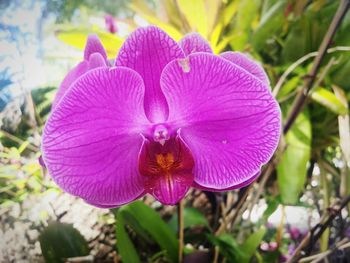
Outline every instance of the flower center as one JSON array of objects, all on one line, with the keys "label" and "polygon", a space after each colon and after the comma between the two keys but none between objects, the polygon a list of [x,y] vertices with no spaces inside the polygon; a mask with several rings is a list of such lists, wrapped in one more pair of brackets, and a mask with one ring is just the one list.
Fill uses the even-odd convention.
[{"label": "flower center", "polygon": [[166,172],[167,172],[173,167],[175,162],[174,157],[175,156],[171,153],[167,153],[163,154],[156,154],[156,161],[159,167],[165,171]]}]

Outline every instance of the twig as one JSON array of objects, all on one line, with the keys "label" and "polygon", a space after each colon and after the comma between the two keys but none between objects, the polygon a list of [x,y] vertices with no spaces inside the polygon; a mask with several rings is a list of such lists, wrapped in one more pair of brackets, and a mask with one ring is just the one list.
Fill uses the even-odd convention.
[{"label": "twig", "polygon": [[285,206],[283,204],[282,206],[282,210],[280,223],[277,230],[276,237],[276,242],[278,245],[278,247],[280,247],[282,242],[283,233],[285,224],[286,216]]},{"label": "twig", "polygon": [[321,260],[335,251],[339,249],[343,249],[348,247],[350,244],[349,240],[346,238],[345,238],[340,241],[336,243],[336,244],[333,248],[326,251],[306,257],[303,258],[299,260],[299,263],[310,262],[310,261],[315,262],[319,262],[317,261]]},{"label": "twig", "polygon": [[235,209],[235,212],[230,220],[231,222],[231,226],[235,225],[235,223],[241,212],[243,208],[245,209],[244,205],[247,198],[251,191],[252,191],[254,184],[250,184],[248,187],[244,188],[244,192],[238,202],[237,206],[232,206],[228,209],[227,214],[228,215],[233,211],[231,210]]},{"label": "twig", "polygon": [[[326,172],[322,164],[323,163],[319,163],[320,173],[321,188],[323,191],[323,201],[324,203],[323,212],[321,213],[326,214],[327,212],[327,208],[328,208],[330,204],[329,197],[329,189],[328,185],[327,176]],[[327,228],[321,237],[320,244],[320,250],[323,252],[327,250],[328,250],[329,236],[330,232],[329,228]]]},{"label": "twig", "polygon": [[319,69],[329,46],[335,33],[348,10],[349,10],[350,0],[341,0],[338,8],[334,16],[326,34],[318,50],[318,53],[315,58],[313,64],[312,68],[308,76],[304,82],[303,89],[299,92],[294,101],[291,109],[289,113],[283,131],[285,135],[288,132],[298,115],[302,110],[305,104],[305,102],[314,83],[316,78],[317,73]]},{"label": "twig", "polygon": [[217,245],[214,250],[214,256],[213,263],[218,263],[219,255],[219,248]]},{"label": "twig", "polygon": [[[336,208],[336,205],[334,205],[328,209],[330,211],[328,215],[328,218],[322,217],[321,222],[314,227],[313,227],[304,238],[296,249],[291,257],[288,261],[287,263],[297,262],[301,256],[300,256],[305,249],[307,249],[309,253],[305,252],[305,254],[309,254],[313,247],[317,241],[321,236],[323,233],[330,225],[336,217],[340,214],[342,210],[350,201],[350,195],[347,196],[347,197],[343,199],[340,203],[339,208]],[[324,223],[320,223],[323,221],[324,221]]]},{"label": "twig", "polygon": [[94,260],[94,256],[90,255],[88,255],[86,256],[74,257],[66,258],[66,261],[64,262],[71,263],[82,263],[86,262],[84,263],[93,262]]},{"label": "twig", "polygon": [[[247,204],[246,200],[253,190],[255,185],[254,183],[249,185],[249,187],[245,188],[244,192],[240,199],[239,200],[237,205],[235,207],[234,205],[227,209],[226,215],[229,215],[233,209],[236,209],[235,212],[232,217],[227,220],[232,222],[232,226],[235,225],[236,221],[241,213],[243,211],[247,208]],[[278,162],[275,161],[276,155],[270,160],[269,164],[264,167],[262,171],[263,176],[259,183],[259,187],[257,191],[257,192],[261,194],[257,194],[253,199],[251,203],[254,203],[258,201],[257,196],[261,195],[262,190],[273,171]],[[284,146],[283,151],[284,153],[285,148]]]},{"label": "twig", "polygon": [[297,92],[299,87],[297,87],[296,90],[295,90],[291,92],[285,96],[281,98],[278,99],[278,101],[280,104],[286,101],[295,96]]},{"label": "twig", "polygon": [[[313,57],[316,57],[319,53],[317,50],[316,52],[312,52],[307,54],[300,58],[288,67],[287,69],[282,75],[279,79],[273,90],[273,95],[276,97],[282,87],[283,83],[285,82],[287,78],[295,69],[306,61]],[[350,47],[344,46],[338,46],[336,47],[335,47],[327,49],[327,54],[332,53],[340,51],[350,51]]]},{"label": "twig", "polygon": [[225,231],[226,228],[228,223],[227,221],[226,214],[226,210],[225,206],[223,202],[220,203],[221,212],[222,222],[220,226],[216,232],[215,233],[216,237],[217,236],[221,234]]},{"label": "twig", "polygon": [[[325,259],[325,257],[332,253],[335,249],[332,251],[328,251],[324,253],[326,254],[317,258],[311,262],[309,263],[317,263],[324,259]],[[350,247],[350,242],[347,243],[343,245],[336,249],[342,250],[346,248]]]},{"label": "twig", "polygon": [[316,88],[319,87],[326,76],[330,69],[333,65],[337,64],[336,58],[332,57],[324,68],[320,74],[319,78],[316,80],[313,86]]},{"label": "twig", "polygon": [[270,161],[268,166],[266,166],[266,169],[259,183],[258,189],[251,202],[250,211],[249,210],[249,215],[250,217],[252,211],[255,204],[258,203],[259,198],[265,188],[265,186],[268,180],[273,173],[276,167],[279,162],[281,157],[287,148],[288,145],[285,144],[283,135],[282,134],[282,139],[280,140],[279,145],[277,152]]},{"label": "twig", "polygon": [[178,203],[177,207],[178,217],[178,239],[179,243],[178,252],[178,262],[181,263],[183,262],[183,256],[184,238],[184,220],[183,215],[184,205],[184,201],[182,200]]},{"label": "twig", "polygon": [[240,189],[244,192],[243,193],[239,199],[237,205],[236,204],[232,204],[228,210],[227,209],[226,215],[230,214],[232,211],[232,210],[236,208],[236,211],[234,216],[233,217],[233,221],[235,217],[235,216],[245,200],[246,200],[247,196],[247,194],[248,194],[250,187],[251,189],[253,184],[248,185],[250,186]]},{"label": "twig", "polygon": [[[267,168],[266,169],[262,176],[260,181],[257,183],[258,187],[250,203],[249,210],[249,217],[251,216],[254,206],[258,201],[260,197],[260,196],[265,188],[265,186],[268,180],[272,174],[275,168],[275,166],[273,165],[269,165],[265,167]],[[274,163],[275,155],[271,161],[271,163]]]}]

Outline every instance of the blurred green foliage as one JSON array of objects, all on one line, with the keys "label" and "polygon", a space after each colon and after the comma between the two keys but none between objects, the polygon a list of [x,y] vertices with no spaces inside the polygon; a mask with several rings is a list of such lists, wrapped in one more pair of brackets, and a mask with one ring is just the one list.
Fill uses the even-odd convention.
[{"label": "blurred green foliage", "polygon": [[[55,186],[50,182],[46,182],[42,177],[41,167],[38,161],[39,153],[36,154],[34,158],[28,158],[25,153],[28,149],[30,144],[27,140],[17,148],[16,147],[6,148],[0,154],[0,160],[2,164],[0,168],[0,205],[4,207],[9,206],[15,202],[20,202],[26,199],[31,194],[42,194],[50,188]],[[32,149],[28,151],[34,151]]]},{"label": "blurred green foliage", "polygon": [[127,9],[128,1],[126,0],[118,0],[117,2],[111,1],[82,0],[76,0],[72,1],[68,0],[46,0],[46,8],[45,12],[54,14],[56,18],[57,23],[67,22],[71,21],[71,20],[75,13],[84,10],[87,12],[94,12],[92,13],[100,12],[107,13],[113,15],[118,15],[122,12],[126,12],[129,10]]}]

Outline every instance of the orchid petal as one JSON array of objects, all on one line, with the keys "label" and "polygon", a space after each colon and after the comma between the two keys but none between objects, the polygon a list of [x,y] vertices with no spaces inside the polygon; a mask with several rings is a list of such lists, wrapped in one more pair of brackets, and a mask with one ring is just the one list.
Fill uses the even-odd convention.
[{"label": "orchid petal", "polygon": [[229,61],[241,67],[259,79],[263,82],[269,87],[270,83],[267,75],[262,66],[258,63],[244,54],[239,52],[235,52],[230,51],[222,53],[221,52],[220,56]]},{"label": "orchid petal", "polygon": [[253,182],[259,177],[260,173],[260,171],[253,176],[245,181],[239,184],[223,189],[216,189],[212,188],[204,187],[195,182],[193,183],[192,187],[196,188],[200,190],[205,191],[216,192],[229,191],[242,188],[247,186],[251,184]]},{"label": "orchid petal", "polygon": [[141,192],[141,194],[132,200],[124,203],[112,204],[107,204],[92,202],[88,200],[83,200],[88,204],[96,207],[108,209],[118,207],[134,201],[142,197],[147,193],[145,192]]},{"label": "orchid petal", "polygon": [[101,54],[96,52],[96,53],[91,54],[89,58],[89,69],[92,69],[100,67],[105,67],[107,66],[106,61]]},{"label": "orchid petal", "polygon": [[106,60],[107,60],[107,54],[101,42],[96,34],[90,34],[87,39],[86,45],[84,51],[84,58],[85,60],[89,60],[91,54],[98,53]]},{"label": "orchid petal", "polygon": [[145,84],[145,95],[144,106],[146,115],[151,122],[163,122],[167,119],[169,111],[165,98],[160,88],[160,76],[163,69],[168,63],[174,59],[184,57],[183,52],[177,43],[173,39],[160,29],[153,26],[143,28],[139,28],[129,36],[120,50],[116,62],[116,66],[123,66],[131,68],[141,75]]},{"label": "orchid petal", "polygon": [[100,53],[94,53],[90,55],[90,60],[88,61],[84,61],[80,63],[74,68],[69,72],[62,82],[59,88],[55,98],[52,104],[52,109],[56,108],[57,105],[70,87],[77,79],[90,70],[99,67],[107,67],[106,61],[105,60]]},{"label": "orchid petal", "polygon": [[72,83],[89,70],[89,65],[88,61],[82,61],[68,73],[60,85],[55,97],[55,98],[52,103],[52,109],[55,109],[57,105],[60,101],[71,85]]},{"label": "orchid petal", "polygon": [[98,68],[88,72],[74,83],[49,118],[44,129],[42,146],[43,158],[50,174],[56,183],[67,192],[80,197],[91,203],[101,206],[115,206],[127,203],[140,196],[144,192],[143,180],[138,171],[138,156],[143,143],[143,139],[140,133],[145,125],[149,124],[143,109],[143,102],[144,88],[142,78],[135,72],[126,68]]},{"label": "orchid petal", "polygon": [[225,189],[243,183],[260,171],[261,166],[270,159],[277,146],[279,140],[281,123],[280,108],[265,84],[240,67],[217,56],[205,53],[197,53],[186,57],[186,70],[184,70],[184,61],[173,61],[166,66],[161,77],[161,86],[169,106],[169,115],[168,124],[180,128],[179,133],[191,152],[195,161],[194,174],[194,181],[204,187],[216,189]]},{"label": "orchid petal", "polygon": [[180,40],[179,44],[184,52],[186,56],[190,54],[198,52],[202,52],[213,53],[213,52],[209,44],[200,34],[196,33],[190,33],[192,34],[188,34]]}]

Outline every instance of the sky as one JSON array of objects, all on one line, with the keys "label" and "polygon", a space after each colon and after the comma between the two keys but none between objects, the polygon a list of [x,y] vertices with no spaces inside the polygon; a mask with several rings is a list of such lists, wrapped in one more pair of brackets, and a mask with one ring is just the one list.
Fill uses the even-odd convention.
[{"label": "sky", "polygon": [[[0,112],[9,97],[16,99],[32,89],[49,86],[57,86],[62,79],[69,68],[75,63],[78,58],[79,51],[72,48],[58,41],[54,34],[53,30],[55,19],[54,14],[43,16],[45,5],[44,1],[36,1],[32,0],[18,1],[16,0],[9,3],[5,8],[1,5],[0,24]],[[55,59],[55,63],[51,62]]]}]

